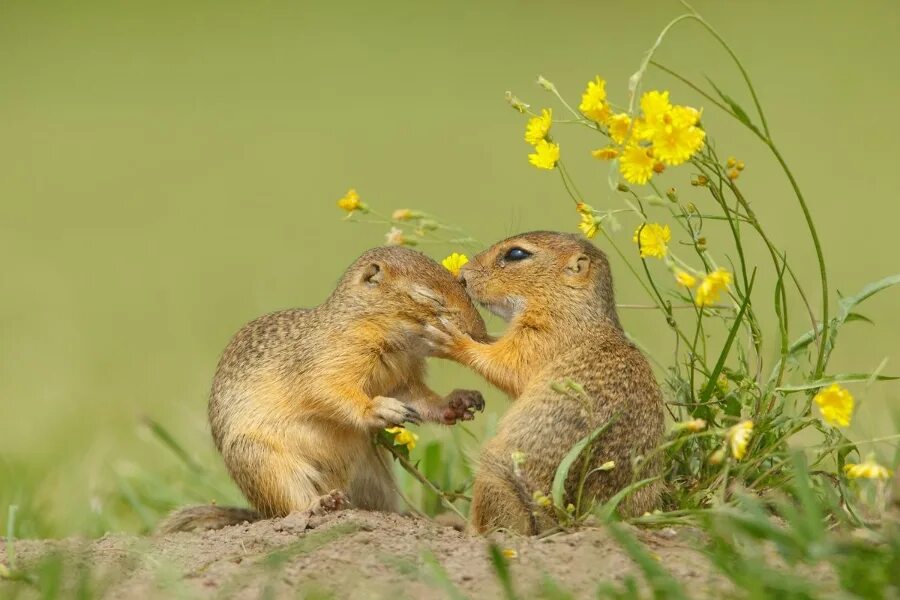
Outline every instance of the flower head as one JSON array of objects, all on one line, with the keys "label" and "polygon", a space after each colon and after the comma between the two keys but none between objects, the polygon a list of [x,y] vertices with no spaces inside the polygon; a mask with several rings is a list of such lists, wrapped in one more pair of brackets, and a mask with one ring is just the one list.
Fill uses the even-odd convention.
[{"label": "flower head", "polygon": [[670,165],[678,165],[685,162],[702,147],[705,137],[705,132],[692,124],[680,126],[676,123],[689,123],[691,119],[674,116],[679,109],[687,109],[687,107],[676,107],[671,114],[664,117],[664,123],[657,127],[652,138],[654,152],[654,156],[664,163]]},{"label": "flower head", "polygon": [[546,138],[552,125],[552,109],[543,109],[540,116],[531,118],[528,122],[526,127],[525,140],[530,144],[535,145]]},{"label": "flower head", "polygon": [[720,268],[715,271],[706,275],[697,290],[695,299],[695,303],[699,306],[706,306],[714,304],[718,300],[721,293],[731,283],[731,274],[723,268]]},{"label": "flower head", "polygon": [[598,467],[596,468],[600,471],[610,471],[614,469],[616,465],[615,466],[615,461],[610,460],[605,462]]},{"label": "flower head", "polygon": [[667,244],[671,238],[671,233],[668,225],[663,226],[655,223],[645,223],[636,230],[633,237],[634,243],[639,243],[640,254],[641,258],[650,257],[662,258],[666,256],[668,251]]},{"label": "flower head", "polygon": [[732,455],[735,459],[739,460],[743,459],[746,454],[749,442],[753,429],[753,422],[748,420],[739,423],[726,431],[726,440],[729,446]]},{"label": "flower head", "polygon": [[675,278],[677,283],[682,286],[686,288],[691,288],[695,286],[697,282],[697,278],[691,274],[686,271],[682,270],[677,270],[675,273]]},{"label": "flower head", "polygon": [[337,206],[349,213],[359,210],[365,211],[366,207],[362,202],[359,195],[355,189],[349,189],[343,197],[337,201]]},{"label": "flower head", "polygon": [[592,151],[591,153],[593,157],[602,160],[610,160],[616,158],[619,154],[619,150],[612,146],[608,146]]},{"label": "flower head", "polygon": [[592,81],[588,82],[587,88],[583,94],[579,109],[585,116],[598,123],[603,123],[608,119],[611,112],[609,106],[606,101],[605,81],[598,76]]},{"label": "flower head", "polygon": [[581,230],[585,237],[589,239],[594,238],[600,229],[600,223],[591,212],[581,212],[581,221],[578,226],[579,230]]},{"label": "flower head", "polygon": [[625,147],[619,160],[620,171],[623,176],[629,183],[638,184],[646,184],[653,175],[654,161],[649,149],[636,144],[632,144]]},{"label": "flower head", "polygon": [[418,435],[402,427],[398,427],[386,428],[385,431],[394,435],[394,445],[401,446],[405,446],[410,451],[414,449],[419,438]]},{"label": "flower head", "polygon": [[861,478],[872,479],[888,479],[891,474],[890,470],[876,462],[873,455],[869,455],[864,462],[856,464],[849,463],[844,465],[844,471],[848,478],[853,479]]},{"label": "flower head", "polygon": [[409,209],[397,209],[393,211],[391,216],[392,220],[401,221],[407,221],[414,218],[421,216],[421,213],[418,213]]},{"label": "flower head", "polygon": [[501,552],[504,558],[510,559],[514,559],[518,557],[518,554],[516,550],[511,548],[504,548]]},{"label": "flower head", "polygon": [[403,231],[396,227],[392,227],[385,236],[387,245],[397,246],[404,245],[411,245],[410,241],[405,236]]},{"label": "flower head", "polygon": [[620,113],[610,116],[607,122],[608,130],[611,139],[618,144],[624,144],[631,125],[631,119],[627,113]]},{"label": "flower head", "polygon": [[850,392],[846,389],[837,384],[832,385],[819,391],[814,398],[825,422],[832,426],[839,427],[848,427],[850,424],[854,406],[854,398]]},{"label": "flower head", "polygon": [[545,169],[549,170],[555,168],[560,156],[560,149],[558,144],[550,143],[545,140],[540,140],[535,146],[535,152],[529,155],[529,162],[534,166],[541,169]]},{"label": "flower head", "polygon": [[464,254],[460,254],[455,252],[443,259],[441,264],[455,277],[459,276],[460,271],[463,266],[469,262],[468,257]]}]

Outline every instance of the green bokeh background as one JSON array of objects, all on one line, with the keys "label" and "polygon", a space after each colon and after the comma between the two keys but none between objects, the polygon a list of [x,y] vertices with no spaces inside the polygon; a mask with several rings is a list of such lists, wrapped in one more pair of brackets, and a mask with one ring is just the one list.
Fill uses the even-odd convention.
[{"label": "green bokeh background", "polygon": [[[573,230],[578,220],[556,174],[529,167],[522,120],[502,99],[509,89],[534,106],[564,110],[533,82],[544,74],[575,104],[586,80],[602,73],[614,101],[625,102],[627,80],[663,25],[682,10],[676,2],[498,2],[4,2],[0,7],[0,207],[0,500],[37,506],[46,524],[37,533],[80,532],[115,470],[163,469],[173,458],[137,425],[146,414],[166,425],[195,454],[214,460],[205,420],[206,394],[219,353],[238,326],[258,314],[285,307],[315,305],[328,294],[343,268],[365,249],[383,242],[384,227],[344,223],[334,203],[350,186],[383,212],[402,207],[424,208],[487,244],[509,234],[537,228]],[[697,2],[697,7],[729,40],[754,78],[776,140],[796,172],[821,233],[834,289],[852,294],[869,281],[900,270],[896,246],[897,95],[900,90],[900,10],[894,2]],[[723,155],[736,155],[748,163],[741,183],[773,237],[794,261],[814,301],[818,297],[814,255],[788,185],[770,156],[749,134],[664,74],[650,70],[648,86],[672,89],[675,101],[705,107],[704,123]],[[878,326],[852,324],[842,335],[831,371],[870,371],[887,357],[886,373],[900,371],[896,290],[872,299],[863,310]],[[747,95],[725,53],[694,23],[678,27],[664,44],[658,59],[700,82],[706,74],[749,106]],[[586,153],[601,142],[586,131],[558,128],[564,155],[588,202],[598,207],[621,208],[621,199],[606,186],[606,169]],[[859,440],[894,433],[898,386],[853,387],[862,405],[851,435]],[[671,337],[660,314],[623,310],[625,328],[663,361],[671,354]],[[432,381],[438,390],[488,385],[456,366],[435,362]],[[647,301],[615,255],[612,260],[622,304]],[[665,175],[688,199],[709,202],[688,183],[687,169]],[[506,402],[492,389],[487,396],[495,415]],[[438,259],[455,248],[441,245],[424,248]],[[619,239],[628,248],[629,220]],[[794,334],[806,326],[799,311]]]}]

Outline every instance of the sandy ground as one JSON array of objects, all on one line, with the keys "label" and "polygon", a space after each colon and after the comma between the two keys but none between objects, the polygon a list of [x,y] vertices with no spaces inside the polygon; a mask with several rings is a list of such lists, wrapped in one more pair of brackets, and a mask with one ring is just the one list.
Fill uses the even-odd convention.
[{"label": "sandy ground", "polygon": [[[415,517],[349,510],[318,517],[293,516],[199,533],[180,533],[157,537],[110,535],[94,540],[16,540],[17,565],[24,571],[41,572],[40,563],[55,554],[66,557],[65,586],[77,586],[79,565],[89,566],[94,594],[110,598],[461,598],[503,598],[503,590],[489,559],[489,540]],[[520,598],[561,597],[543,593],[547,576],[576,598],[595,598],[599,582],[621,582],[629,573],[641,578],[636,567],[605,529],[589,529],[537,539],[495,534],[490,538],[502,548],[516,551],[516,557],[509,560],[513,585]],[[690,529],[632,530],[665,567],[698,596],[718,596],[723,582],[711,580],[695,533]],[[38,589],[21,582],[0,582],[0,596],[39,597]]]}]

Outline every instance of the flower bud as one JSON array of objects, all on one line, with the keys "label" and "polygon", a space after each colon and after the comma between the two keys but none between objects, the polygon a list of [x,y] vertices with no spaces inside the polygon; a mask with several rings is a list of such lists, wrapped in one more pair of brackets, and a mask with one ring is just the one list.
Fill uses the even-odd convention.
[{"label": "flower bud", "polygon": [[672,202],[677,202],[678,198],[678,196],[677,191],[675,187],[671,187],[666,191],[666,195],[668,199]]},{"label": "flower bud", "polygon": [[630,189],[627,185],[623,183],[619,183],[617,187],[617,190],[621,192],[628,192],[631,190]]},{"label": "flower bud", "polygon": [[524,103],[511,93],[512,92],[507,91],[505,95],[506,100],[514,110],[524,114],[528,109],[531,106],[525,103]]},{"label": "flower bud", "polygon": [[537,80],[537,84],[545,90],[549,92],[555,92],[556,88],[554,84],[540,75]]}]

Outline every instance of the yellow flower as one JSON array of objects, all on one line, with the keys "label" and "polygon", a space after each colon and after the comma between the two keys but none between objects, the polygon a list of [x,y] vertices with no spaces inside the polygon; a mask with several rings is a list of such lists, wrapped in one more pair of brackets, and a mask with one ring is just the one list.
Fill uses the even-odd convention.
[{"label": "yellow flower", "polygon": [[337,201],[337,206],[349,213],[358,210],[364,210],[365,206],[361,201],[360,197],[355,189],[349,189],[344,197],[343,197]]},{"label": "yellow flower", "polygon": [[607,122],[608,130],[611,139],[618,144],[624,144],[631,124],[631,120],[627,113],[613,114]]},{"label": "yellow flower", "polygon": [[[652,138],[654,153],[655,157],[666,164],[675,166],[685,162],[702,147],[706,133],[698,127],[691,125],[680,126],[676,124],[677,120],[673,117],[665,116],[665,122],[656,129]],[[684,119],[683,123],[690,122]],[[684,107],[676,107],[677,110]]]},{"label": "yellow flower", "polygon": [[527,124],[525,136],[525,140],[530,144],[535,145],[546,138],[552,125],[552,109],[543,109],[541,115],[530,119]]},{"label": "yellow flower", "polygon": [[731,283],[731,274],[725,269],[720,268],[713,272],[707,274],[697,290],[695,302],[698,306],[706,306],[714,304],[718,300],[721,293]]},{"label": "yellow flower", "polygon": [[507,548],[506,548],[501,551],[501,553],[505,558],[510,559],[514,559],[518,557],[518,553],[515,549]]},{"label": "yellow flower", "polygon": [[600,222],[589,212],[581,212],[581,223],[577,226],[588,239],[594,238],[600,228]]},{"label": "yellow flower", "polygon": [[537,168],[550,170],[554,168],[560,157],[560,149],[558,144],[549,143],[545,140],[541,140],[535,146],[535,153],[529,155],[529,162]]},{"label": "yellow flower", "polygon": [[850,424],[854,406],[854,398],[850,392],[836,383],[830,386],[822,389],[816,395],[814,399],[819,408],[825,422],[832,426],[839,427],[848,427]]},{"label": "yellow flower", "polygon": [[849,463],[844,465],[844,471],[848,478],[853,479],[861,478],[872,479],[887,479],[891,476],[891,471],[885,467],[875,462],[873,455],[869,455],[864,462],[857,464],[853,464]]},{"label": "yellow flower", "polygon": [[729,445],[732,455],[738,460],[743,459],[746,454],[749,442],[753,429],[753,422],[748,420],[737,424],[729,429],[726,434],[726,439]]},{"label": "yellow flower", "polygon": [[611,146],[606,147],[595,150],[591,153],[593,157],[602,160],[609,160],[613,159],[617,157],[619,153],[618,149]]},{"label": "yellow flower", "polygon": [[675,278],[678,284],[682,286],[687,288],[691,288],[695,286],[697,282],[697,278],[687,272],[683,270],[677,270],[675,274]]},{"label": "yellow flower", "polygon": [[653,173],[654,161],[647,148],[642,147],[636,144],[626,146],[621,155],[619,163],[620,171],[623,176],[629,183],[638,184],[646,184],[652,176]]},{"label": "yellow flower", "polygon": [[470,261],[465,254],[460,254],[455,252],[443,259],[442,264],[454,277],[458,276],[462,267]]},{"label": "yellow flower", "polygon": [[640,106],[643,114],[640,126],[635,128],[635,133],[640,139],[645,140],[650,139],[656,132],[657,128],[663,124],[665,117],[672,111],[672,106],[669,101],[669,91],[660,92],[654,90],[643,94],[640,101]]},{"label": "yellow flower", "polygon": [[402,427],[398,427],[386,428],[385,431],[394,435],[394,445],[401,446],[406,446],[409,451],[414,449],[419,438],[418,435]]},{"label": "yellow flower", "polygon": [[615,467],[615,461],[607,461],[598,467],[599,472],[600,471],[609,471],[614,469]]},{"label": "yellow flower", "polygon": [[592,81],[588,82],[587,88],[583,94],[579,109],[585,116],[598,123],[604,123],[609,117],[611,112],[606,100],[605,81],[598,76]]},{"label": "yellow flower", "polygon": [[668,225],[663,226],[655,223],[645,223],[636,230],[633,237],[633,242],[639,243],[640,256],[643,258],[648,257],[664,258],[667,254],[667,244],[671,238],[671,233]]}]

